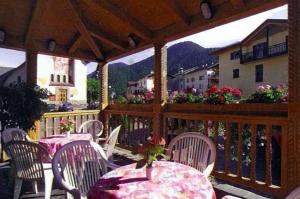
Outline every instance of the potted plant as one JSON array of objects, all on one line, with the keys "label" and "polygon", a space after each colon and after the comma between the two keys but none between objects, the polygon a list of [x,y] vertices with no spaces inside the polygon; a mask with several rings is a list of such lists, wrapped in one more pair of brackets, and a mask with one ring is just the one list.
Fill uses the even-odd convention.
[{"label": "potted plant", "polygon": [[142,167],[146,166],[146,177],[150,180],[152,180],[153,176],[152,175],[153,166],[153,162],[159,160],[163,158],[165,159],[169,159],[169,157],[164,154],[165,152],[165,146],[166,142],[165,142],[164,138],[159,137],[159,135],[154,135],[153,137],[148,139],[147,141],[148,141],[145,145],[141,145],[139,149],[139,153],[143,155],[143,159],[137,162],[136,169],[142,168]]},{"label": "potted plant", "polygon": [[76,121],[69,119],[62,119],[60,122],[60,126],[61,132],[65,133],[68,138],[73,130],[74,132],[75,122]]}]

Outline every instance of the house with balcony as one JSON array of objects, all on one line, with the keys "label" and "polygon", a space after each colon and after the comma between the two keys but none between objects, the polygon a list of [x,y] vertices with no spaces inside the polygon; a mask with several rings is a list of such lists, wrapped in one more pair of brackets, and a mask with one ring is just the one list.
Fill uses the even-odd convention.
[{"label": "house with balcony", "polygon": [[180,67],[179,72],[174,75],[175,77],[172,81],[172,83],[168,84],[168,89],[171,90],[175,90],[182,91],[186,90],[195,89],[197,90],[197,93],[203,93],[210,87],[214,85],[218,85],[218,71],[219,65],[218,63],[207,66],[209,65],[204,65],[200,67],[195,67],[184,70]]},{"label": "house with balcony", "polygon": [[288,20],[276,19],[268,19],[257,28],[242,41],[217,50],[213,53],[219,56],[219,75],[220,87],[225,86],[229,86],[237,88],[241,90],[243,95],[245,96],[249,95],[255,91],[258,85],[267,84],[274,86],[281,84],[287,85],[288,81],[288,47],[287,43],[288,39]]},{"label": "house with balcony", "polygon": [[[43,55],[38,55],[37,64],[37,80],[35,84],[41,87],[47,89],[49,93],[49,97],[46,101],[49,103],[58,105],[64,102],[70,102],[76,105],[86,105],[87,99],[87,81],[86,77],[87,69],[85,65],[81,61],[77,60],[53,56]],[[8,71],[0,76],[0,84],[4,86],[11,86],[18,83],[27,82],[27,78],[25,74],[26,68],[26,61],[19,66]]]}]

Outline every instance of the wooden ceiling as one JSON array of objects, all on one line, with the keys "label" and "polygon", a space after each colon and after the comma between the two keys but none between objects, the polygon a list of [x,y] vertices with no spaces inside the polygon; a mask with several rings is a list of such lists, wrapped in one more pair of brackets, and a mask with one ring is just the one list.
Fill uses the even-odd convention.
[{"label": "wooden ceiling", "polygon": [[[117,58],[131,54],[152,46],[157,41],[162,40],[169,41],[245,17],[286,4],[288,0],[210,0],[213,11],[213,18],[208,20],[204,19],[200,11],[200,4],[201,0],[12,0],[0,0],[0,29],[5,30],[6,34],[6,39],[4,43],[0,44],[1,47],[23,50],[30,48],[36,49],[41,53],[67,57],[71,57],[91,61],[110,61]],[[51,52],[46,48],[48,39],[54,39],[57,44],[55,51]],[[129,46],[128,35],[132,35],[139,44],[134,47]]]}]

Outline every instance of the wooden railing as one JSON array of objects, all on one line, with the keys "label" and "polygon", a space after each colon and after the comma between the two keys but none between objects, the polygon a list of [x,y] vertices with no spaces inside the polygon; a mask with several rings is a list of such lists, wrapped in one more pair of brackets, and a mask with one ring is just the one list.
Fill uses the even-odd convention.
[{"label": "wooden railing", "polygon": [[[174,104],[164,106],[163,119],[163,135],[168,143],[176,136],[183,132],[194,131],[207,135],[213,140],[217,148],[217,158],[213,174],[217,179],[221,179],[236,184],[251,188],[261,192],[270,193],[273,195],[281,197],[286,194],[286,161],[286,147],[287,145],[286,136],[288,122],[287,115],[287,104],[246,104],[224,105],[212,105],[202,104],[178,105]],[[136,148],[138,144],[145,142],[145,140],[154,130],[151,122],[154,113],[151,105],[114,105],[108,107],[105,111],[105,124],[108,135],[117,125],[122,125],[122,129],[120,133],[119,140],[120,145],[124,147]]]},{"label": "wooden railing", "polygon": [[41,119],[40,122],[40,127],[38,132],[39,138],[47,137],[47,136],[61,133],[60,128],[60,122],[63,118],[68,119],[73,119],[75,122],[75,132],[76,132],[82,123],[88,120],[93,119],[98,119],[99,117],[99,110],[82,110],[78,111],[66,112],[61,112],[45,113]]},{"label": "wooden railing", "polygon": [[153,115],[152,110],[152,105],[125,105],[121,106],[115,105],[110,105],[105,111],[105,123],[104,121],[105,130],[107,137],[111,133],[113,129],[119,125],[122,125],[118,138],[118,144],[119,146],[133,150],[137,148],[139,144],[143,144],[150,135],[152,131],[152,119]]},{"label": "wooden railing", "polygon": [[287,169],[286,161],[287,153],[286,149],[287,145],[286,137],[288,120],[284,113],[279,111],[276,115],[276,105],[274,104],[273,114],[269,113],[272,116],[267,116],[267,114],[257,110],[257,114],[249,114],[245,115],[246,110],[239,113],[236,109],[232,109],[233,114],[220,113],[218,105],[214,114],[214,110],[198,110],[194,108],[195,112],[189,113],[187,110],[193,106],[183,106],[181,111],[178,110],[179,106],[176,106],[176,112],[172,112],[173,108],[169,108],[163,113],[164,123],[164,136],[168,142],[178,135],[183,132],[199,132],[208,136],[213,140],[217,149],[217,156],[213,175],[217,178],[254,189],[281,197],[286,193],[286,167]]}]

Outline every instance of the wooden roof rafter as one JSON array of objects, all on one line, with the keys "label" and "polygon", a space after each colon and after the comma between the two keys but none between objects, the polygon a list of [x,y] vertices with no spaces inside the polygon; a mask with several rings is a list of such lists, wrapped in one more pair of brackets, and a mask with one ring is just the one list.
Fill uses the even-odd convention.
[{"label": "wooden roof rafter", "polygon": [[114,48],[118,49],[122,51],[126,50],[128,48],[128,44],[127,43],[122,41],[118,38],[99,29],[100,28],[91,27],[92,26],[88,27],[90,33],[92,37],[96,38],[97,39],[114,47]]},{"label": "wooden roof rafter", "polygon": [[175,15],[176,17],[177,15],[177,19],[182,25],[186,26],[190,25],[190,20],[188,16],[176,0],[164,0],[163,2],[167,4],[168,8],[169,6],[173,11]]},{"label": "wooden roof rafter", "polygon": [[244,0],[230,0],[230,4],[231,3],[233,7],[237,9],[238,8],[242,8],[246,5],[245,4]]},{"label": "wooden roof rafter", "polygon": [[33,37],[34,32],[38,27],[40,25],[40,21],[42,17],[42,15],[46,9],[48,1],[49,0],[36,0],[36,1],[33,12],[30,19],[29,25],[26,32],[25,39],[24,44],[25,42],[25,46],[28,46]]},{"label": "wooden roof rafter", "polygon": [[72,43],[71,44],[68,48],[68,52],[69,54],[73,54],[79,47],[83,39],[81,35],[79,34],[81,33],[77,33],[72,40]]},{"label": "wooden roof rafter", "polygon": [[80,13],[76,3],[74,0],[64,0],[66,7],[71,13],[71,18],[74,24],[77,28],[81,35],[83,39],[89,46],[95,55],[97,59],[101,60],[105,59],[103,54],[98,46],[90,34],[82,18],[79,14]]},{"label": "wooden roof rafter", "polygon": [[125,23],[129,24],[136,34],[138,35],[145,40],[148,40],[152,38],[153,37],[153,33],[143,24],[133,17],[107,0],[84,0],[84,2],[90,6],[95,8],[97,9],[101,8],[106,10],[119,19],[119,20],[124,22]]}]

